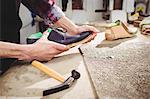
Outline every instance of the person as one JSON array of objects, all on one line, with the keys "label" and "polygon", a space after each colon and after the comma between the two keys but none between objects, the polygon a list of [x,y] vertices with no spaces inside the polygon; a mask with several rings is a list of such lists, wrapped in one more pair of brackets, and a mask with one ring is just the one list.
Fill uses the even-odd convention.
[{"label": "person", "polygon": [[[11,40],[2,40],[0,42],[0,57],[3,58],[15,58],[19,60],[24,60],[29,61],[36,60],[34,59],[41,61],[47,61],[51,60],[54,56],[63,52],[64,51],[68,50],[68,47],[65,45],[60,44],[55,42],[49,41],[47,39],[47,31],[45,31],[43,37],[36,42],[32,44],[17,44],[20,42],[18,41],[12,44]],[[95,28],[91,26],[85,25],[79,26],[74,24],[71,20],[67,18],[57,5],[56,6],[53,0],[14,0],[15,2],[16,10],[15,15],[16,18],[16,31],[18,34],[22,24],[19,15],[19,11],[20,3],[21,3],[26,6],[29,10],[35,13],[45,20],[44,21],[50,24],[54,24],[66,30],[69,34],[74,35],[78,34],[84,31],[90,31],[97,32],[99,31]],[[10,5],[13,0],[6,0],[9,4]],[[4,5],[4,6],[8,7],[12,7],[5,4]],[[12,24],[12,28],[14,24],[13,25],[10,21],[10,25]],[[94,34],[91,38],[92,39],[94,38]],[[8,16],[9,18],[11,17],[9,16]],[[12,16],[13,12],[11,15]],[[11,29],[11,26],[8,27],[10,27]],[[6,28],[5,26],[4,28]]]}]

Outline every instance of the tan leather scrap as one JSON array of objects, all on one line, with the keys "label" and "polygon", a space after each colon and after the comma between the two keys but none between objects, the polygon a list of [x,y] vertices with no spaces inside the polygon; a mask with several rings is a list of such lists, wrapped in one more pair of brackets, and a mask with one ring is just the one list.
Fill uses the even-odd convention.
[{"label": "tan leather scrap", "polygon": [[128,33],[128,29],[125,25],[125,23],[124,25],[121,21],[120,24],[115,26],[110,27],[106,29],[105,34],[107,40],[115,40],[121,38],[125,38],[132,37],[135,35],[129,32]]}]

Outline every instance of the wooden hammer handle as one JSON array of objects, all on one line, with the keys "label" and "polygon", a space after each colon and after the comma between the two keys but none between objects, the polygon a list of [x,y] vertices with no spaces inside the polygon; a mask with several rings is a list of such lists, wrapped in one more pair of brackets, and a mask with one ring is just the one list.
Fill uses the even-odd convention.
[{"label": "wooden hammer handle", "polygon": [[35,67],[42,71],[46,74],[55,79],[61,82],[64,82],[65,80],[65,78],[57,72],[52,69],[49,68],[45,65],[38,61],[34,60],[31,64]]}]

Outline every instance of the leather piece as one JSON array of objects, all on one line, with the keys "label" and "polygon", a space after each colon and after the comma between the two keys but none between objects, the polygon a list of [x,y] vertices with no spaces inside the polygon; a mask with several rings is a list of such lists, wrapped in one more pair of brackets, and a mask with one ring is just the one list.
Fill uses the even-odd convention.
[{"label": "leather piece", "polygon": [[121,22],[120,21],[120,25],[109,27],[109,28],[105,30],[106,34],[106,39],[109,40],[115,40],[121,38],[133,37],[134,35],[135,34],[130,34],[132,33],[128,32],[128,28]]}]

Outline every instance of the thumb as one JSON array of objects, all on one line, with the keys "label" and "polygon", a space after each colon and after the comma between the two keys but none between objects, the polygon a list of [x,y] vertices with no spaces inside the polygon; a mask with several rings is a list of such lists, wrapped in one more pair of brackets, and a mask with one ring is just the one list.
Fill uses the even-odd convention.
[{"label": "thumb", "polygon": [[42,39],[47,39],[47,38],[49,34],[48,30],[44,31],[43,34]]}]

